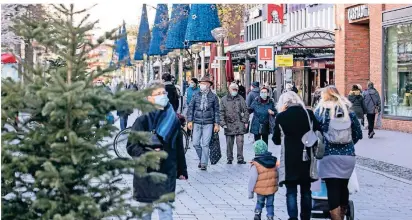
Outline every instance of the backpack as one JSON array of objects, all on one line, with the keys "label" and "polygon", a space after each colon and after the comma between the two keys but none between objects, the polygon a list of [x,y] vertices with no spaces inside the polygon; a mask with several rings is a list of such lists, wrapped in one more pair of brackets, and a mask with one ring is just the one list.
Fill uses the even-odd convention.
[{"label": "backpack", "polygon": [[[351,120],[346,120],[345,121],[343,117],[336,117],[332,119],[330,119],[328,130],[324,135],[324,136],[329,143],[334,144],[347,144],[352,142],[352,137]],[[339,116],[339,113],[337,113],[337,116]],[[325,116],[324,119],[325,121]]]}]

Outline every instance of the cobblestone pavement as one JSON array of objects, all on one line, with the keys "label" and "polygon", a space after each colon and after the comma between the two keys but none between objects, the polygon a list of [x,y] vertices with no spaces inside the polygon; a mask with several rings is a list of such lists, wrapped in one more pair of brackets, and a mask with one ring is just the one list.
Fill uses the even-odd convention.
[{"label": "cobblestone pavement", "polygon": [[[207,171],[201,171],[197,168],[198,160],[194,148],[189,149],[186,155],[189,175],[189,180],[185,181],[178,181],[177,191],[184,190],[177,197],[175,204],[174,219],[180,219],[184,220],[188,219],[209,220],[216,219],[220,220],[233,219],[253,219],[253,212],[257,196],[253,199],[247,199],[248,165],[240,165],[236,164],[230,165],[226,165],[226,142],[222,133],[221,138],[222,158],[218,164],[209,166]],[[360,192],[350,196],[355,204],[355,218],[361,220],[402,220],[411,219],[412,213],[412,208],[410,198],[412,198],[412,185],[368,170],[358,166],[357,171],[360,187]],[[275,219],[284,220],[288,219],[286,205],[285,188],[281,187],[275,196]],[[252,142],[250,136],[246,134],[244,152],[246,161],[253,158]],[[271,143],[268,148],[277,156],[279,155],[279,149]],[[132,177],[127,177],[123,183],[131,186]],[[158,219],[157,214],[153,214],[153,219]]]}]

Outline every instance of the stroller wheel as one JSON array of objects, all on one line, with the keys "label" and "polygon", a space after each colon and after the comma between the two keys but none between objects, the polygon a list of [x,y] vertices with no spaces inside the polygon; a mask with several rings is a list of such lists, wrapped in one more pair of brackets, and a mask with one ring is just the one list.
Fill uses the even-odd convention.
[{"label": "stroller wheel", "polygon": [[349,200],[348,208],[346,214],[346,219],[349,220],[353,220],[355,219],[354,216],[355,213],[354,204],[352,200]]}]

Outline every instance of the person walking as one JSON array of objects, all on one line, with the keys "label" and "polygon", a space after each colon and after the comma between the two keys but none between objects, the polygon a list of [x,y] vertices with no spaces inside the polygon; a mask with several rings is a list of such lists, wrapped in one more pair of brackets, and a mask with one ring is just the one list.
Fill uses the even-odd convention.
[{"label": "person walking", "polygon": [[247,100],[246,99],[246,90],[244,86],[240,83],[240,80],[237,80],[236,83],[238,85],[239,89],[239,95],[243,97],[243,99]]},{"label": "person walking", "polygon": [[187,90],[186,97],[186,103],[188,107],[191,101],[193,96],[200,91],[200,89],[198,85],[199,83],[197,78],[192,78],[190,82],[189,87]]},{"label": "person walking", "polygon": [[312,95],[312,105],[311,103],[312,108],[316,108],[316,107],[318,104],[321,98],[321,94],[322,88],[321,88],[318,86],[317,86],[313,94]]},{"label": "person walking", "polygon": [[168,73],[166,73],[162,75],[162,80],[164,81],[165,89],[166,90],[169,101],[173,107],[175,111],[177,111],[179,106],[179,95],[176,87],[172,82],[172,76]]},{"label": "person walking", "polygon": [[249,108],[252,104],[252,102],[257,98],[255,97],[259,97],[260,93],[259,82],[253,82],[252,84],[252,88],[250,92],[248,94],[246,99],[246,103]]},{"label": "person walking", "polygon": [[355,113],[349,111],[351,104],[349,100],[339,94],[338,90],[333,86],[328,86],[322,90],[321,99],[315,111],[315,116],[320,124],[324,138],[325,150],[324,157],[319,161],[318,168],[318,172],[319,178],[323,179],[326,184],[329,208],[332,220],[343,220],[348,207],[349,199],[348,183],[354,169],[356,161],[354,145],[362,138],[362,131],[358,120]]},{"label": "person walking", "polygon": [[274,220],[274,198],[275,194],[278,190],[278,179],[277,162],[277,158],[273,156],[271,152],[268,152],[268,147],[266,143],[261,140],[257,140],[253,145],[255,157],[251,163],[249,174],[249,179],[248,190],[249,194],[248,198],[251,199],[254,197],[254,193],[258,194],[257,195],[257,202],[255,208],[255,213],[254,220],[261,220],[261,214],[266,202],[267,218],[269,220]]},{"label": "person walking", "polygon": [[366,107],[364,101],[361,90],[359,89],[358,85],[354,85],[353,84],[352,89],[349,93],[348,100],[352,103],[352,107],[351,109],[356,115],[358,119],[360,124],[363,124],[364,115],[366,114]]},{"label": "person walking", "polygon": [[[277,104],[278,113],[276,116],[274,132],[272,139],[275,145],[281,145],[281,157],[279,171],[279,186],[286,185],[286,201],[289,220],[298,220],[297,189],[298,185],[300,186],[301,204],[300,220],[309,220],[311,216],[312,201],[310,188],[312,183],[317,179],[312,179],[310,175],[311,153],[309,149],[308,151],[302,142],[302,138],[310,129],[310,122],[313,126],[313,130],[320,130],[320,126],[311,110],[307,110],[303,102],[297,94],[293,91],[289,91],[281,95]],[[308,155],[308,159],[304,161],[303,156],[306,152]]]},{"label": "person walking", "polygon": [[381,109],[381,100],[378,91],[374,88],[374,84],[373,83],[369,81],[367,85],[368,89],[363,94],[365,106],[366,106],[366,110],[368,125],[368,136],[369,138],[373,138],[375,134],[374,130],[375,120],[376,114],[380,113]]},{"label": "person walking", "polygon": [[[149,88],[154,88],[152,92],[147,98],[148,101],[159,106],[158,109],[138,117],[135,121],[132,127],[132,131],[149,132],[153,132],[158,141],[149,145],[144,145],[132,142],[129,138],[127,145],[127,151],[130,156],[134,157],[138,157],[151,150],[160,151],[164,151],[168,154],[167,158],[162,160],[157,171],[151,170],[147,172],[158,172],[168,176],[164,182],[156,182],[150,175],[142,176],[134,175],[133,184],[133,198],[144,206],[159,200],[161,196],[170,193],[175,193],[176,187],[176,179],[184,180],[188,179],[188,175],[183,145],[183,136],[180,127],[180,123],[173,108],[169,102],[165,88],[162,82],[158,81],[154,81],[149,84]],[[158,209],[159,219],[169,220],[173,220],[173,214],[171,206],[165,203],[160,203]],[[152,213],[144,213],[142,220],[151,220]],[[174,198],[170,201],[174,202]]]},{"label": "person walking", "polygon": [[275,104],[273,99],[269,98],[269,90],[264,86],[260,91],[259,97],[256,97],[249,108],[249,113],[253,113],[253,117],[252,119],[250,133],[254,134],[255,141],[262,139],[268,145],[268,138],[269,134],[273,132],[274,121],[273,121],[276,114]]},{"label": "person walking", "polygon": [[232,164],[233,158],[233,149],[235,140],[236,138],[237,152],[237,164],[246,164],[243,154],[244,136],[247,132],[249,117],[249,113],[247,108],[246,103],[242,96],[240,96],[238,92],[239,90],[238,84],[232,83],[229,87],[229,93],[221,99],[220,110],[220,125],[224,128],[224,132],[226,136],[227,148],[227,164]]},{"label": "person walking", "polygon": [[200,161],[198,167],[202,170],[207,170],[207,168],[209,157],[209,147],[211,140],[213,132],[217,133],[220,129],[219,125],[220,121],[219,102],[217,95],[212,92],[210,88],[213,83],[210,78],[204,76],[200,81],[200,92],[194,94],[188,108],[187,116],[188,124],[188,129],[191,130],[193,129],[193,145],[198,155]]}]

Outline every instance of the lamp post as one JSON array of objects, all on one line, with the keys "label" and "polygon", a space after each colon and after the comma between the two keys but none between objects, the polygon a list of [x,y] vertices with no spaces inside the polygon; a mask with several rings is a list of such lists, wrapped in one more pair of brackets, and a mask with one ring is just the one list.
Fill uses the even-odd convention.
[{"label": "lamp post", "polygon": [[193,77],[198,77],[198,73],[197,62],[198,53],[202,50],[202,46],[198,44],[194,44],[191,46],[191,50],[193,54],[194,52],[194,62],[193,66],[194,72]]},{"label": "lamp post", "polygon": [[[213,36],[217,41],[217,53],[218,57],[224,56],[224,40],[227,36],[228,35],[228,31],[224,28],[223,27],[220,27],[216,28],[211,31]],[[220,60],[218,60],[219,64],[219,71],[220,87],[221,91],[227,87],[226,76],[225,71],[224,62]]]},{"label": "lamp post", "polygon": [[[171,74],[176,77],[175,67],[174,63],[175,65],[175,58],[177,57],[176,53],[175,53],[172,51],[168,53],[168,56],[171,61],[172,61],[171,64]],[[179,77],[178,75],[177,77]]]}]

